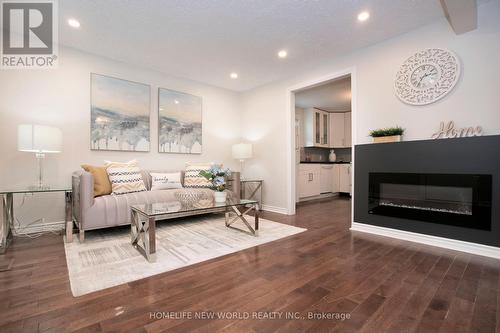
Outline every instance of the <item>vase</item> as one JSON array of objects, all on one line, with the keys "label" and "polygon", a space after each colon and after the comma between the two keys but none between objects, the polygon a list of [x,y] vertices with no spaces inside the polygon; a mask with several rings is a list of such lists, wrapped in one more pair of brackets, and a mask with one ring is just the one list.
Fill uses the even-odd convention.
[{"label": "vase", "polygon": [[331,162],[335,162],[336,160],[336,155],[333,148],[332,150],[331,148],[329,155],[329,161]]},{"label": "vase", "polygon": [[227,198],[227,192],[223,192],[215,191],[214,194],[214,199],[216,203],[225,203]]},{"label": "vase", "polygon": [[402,137],[401,135],[394,135],[392,136],[374,137],[373,138],[373,143],[381,143],[396,142],[400,142]]}]

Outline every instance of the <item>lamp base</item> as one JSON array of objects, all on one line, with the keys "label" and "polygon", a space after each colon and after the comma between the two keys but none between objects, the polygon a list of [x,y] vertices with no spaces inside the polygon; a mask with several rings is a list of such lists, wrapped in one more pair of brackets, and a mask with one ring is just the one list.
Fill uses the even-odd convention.
[{"label": "lamp base", "polygon": [[38,170],[38,176],[37,185],[30,187],[30,190],[45,190],[49,188],[43,184],[43,170],[44,172],[43,165],[43,161],[45,158],[45,154],[39,152],[35,154],[37,160]]},{"label": "lamp base", "polygon": [[244,161],[245,163],[244,159],[240,159],[240,180],[244,180],[245,179],[243,171],[244,171]]}]

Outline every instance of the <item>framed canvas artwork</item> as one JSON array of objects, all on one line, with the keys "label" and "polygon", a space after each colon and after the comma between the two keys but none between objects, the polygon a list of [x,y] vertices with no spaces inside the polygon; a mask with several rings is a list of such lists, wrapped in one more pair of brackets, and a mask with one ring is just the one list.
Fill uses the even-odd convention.
[{"label": "framed canvas artwork", "polygon": [[201,97],[166,89],[159,88],[159,123],[158,136],[159,152],[172,153],[201,154],[202,150],[202,101]]},{"label": "framed canvas artwork", "polygon": [[142,151],[146,152],[150,150],[150,86],[145,84],[120,79],[92,73],[91,78],[91,150],[98,150],[129,151]]}]

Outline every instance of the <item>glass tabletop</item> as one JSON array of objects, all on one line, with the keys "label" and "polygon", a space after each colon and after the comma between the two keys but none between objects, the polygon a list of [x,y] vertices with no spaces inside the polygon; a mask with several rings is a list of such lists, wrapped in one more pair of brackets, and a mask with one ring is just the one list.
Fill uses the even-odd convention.
[{"label": "glass tabletop", "polygon": [[8,187],[4,188],[0,187],[0,194],[14,194],[31,193],[54,192],[71,192],[72,190],[71,185],[58,185],[56,186],[46,186],[42,187],[32,186],[18,186]]},{"label": "glass tabletop", "polygon": [[153,216],[186,212],[195,211],[199,211],[236,206],[259,203],[255,200],[235,199],[229,199],[224,203],[220,203],[216,202],[212,199],[202,199],[193,203],[189,203],[178,201],[160,202],[160,203],[132,205],[131,208],[147,216]]}]

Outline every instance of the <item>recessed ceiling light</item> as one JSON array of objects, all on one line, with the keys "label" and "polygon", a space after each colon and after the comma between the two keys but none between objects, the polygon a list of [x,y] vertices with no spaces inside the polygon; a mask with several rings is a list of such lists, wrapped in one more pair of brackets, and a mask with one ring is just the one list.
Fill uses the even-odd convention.
[{"label": "recessed ceiling light", "polygon": [[174,100],[175,105],[176,104],[179,104],[179,101],[178,100]]},{"label": "recessed ceiling light", "polygon": [[68,23],[71,27],[75,28],[79,28],[80,26],[80,22],[77,20],[73,18],[69,18],[71,19],[68,19]]},{"label": "recessed ceiling light", "polygon": [[282,50],[278,52],[278,57],[281,58],[286,58],[287,56],[287,52],[286,50]]},{"label": "recessed ceiling light", "polygon": [[230,74],[230,77],[233,79],[237,79],[238,78],[238,74],[234,72]]},{"label": "recessed ceiling light", "polygon": [[364,12],[359,13],[357,19],[358,17],[358,20],[362,22],[368,20],[370,16],[370,13],[366,11],[362,11]]}]

